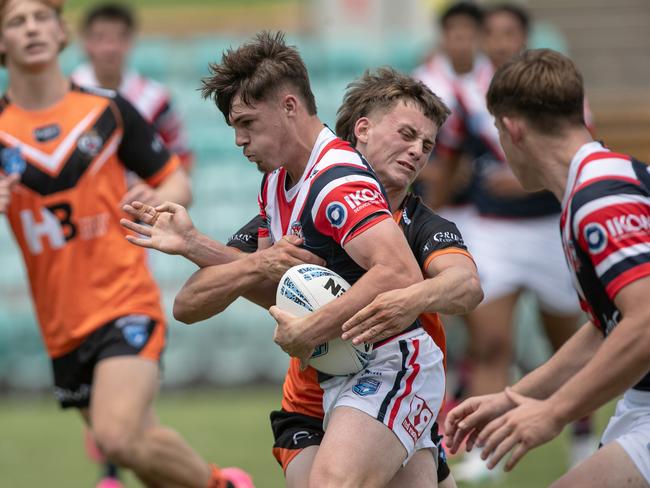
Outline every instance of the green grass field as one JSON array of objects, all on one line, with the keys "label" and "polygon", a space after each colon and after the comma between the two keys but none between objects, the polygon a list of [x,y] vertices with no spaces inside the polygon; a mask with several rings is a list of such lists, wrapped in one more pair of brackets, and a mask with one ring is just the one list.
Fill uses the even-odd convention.
[{"label": "green grass field", "polygon": [[[202,455],[211,461],[227,466],[234,465],[241,466],[253,473],[257,488],[273,488],[283,486],[282,472],[270,453],[272,438],[268,420],[268,412],[279,404],[280,388],[274,386],[233,390],[198,390],[164,392],[158,402],[158,411],[162,421],[180,431]],[[29,488],[40,486],[51,488],[87,488],[92,486],[98,471],[86,458],[83,450],[81,422],[74,411],[61,412],[51,397],[0,397],[0,486],[8,488]],[[497,482],[471,485],[477,488],[497,487],[510,488],[540,488],[546,486],[564,472],[567,447],[566,439],[562,437],[528,455],[513,472]],[[612,408],[608,407],[599,413],[598,419],[601,429]],[[129,476],[125,481],[128,487],[140,486]]]}]

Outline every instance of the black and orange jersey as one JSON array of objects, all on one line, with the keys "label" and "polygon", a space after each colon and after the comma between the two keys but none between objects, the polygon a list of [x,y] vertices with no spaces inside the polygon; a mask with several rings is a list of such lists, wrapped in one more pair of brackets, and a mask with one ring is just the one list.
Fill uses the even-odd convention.
[{"label": "black and orange jersey", "polygon": [[[393,213],[393,217],[404,233],[408,243],[425,276],[431,260],[443,254],[454,253],[465,255],[472,259],[465,245],[461,234],[455,224],[439,216],[426,206],[419,197],[408,194],[399,209]],[[314,369],[309,367],[301,371],[299,361],[292,357],[283,387],[282,410],[296,412],[314,417],[323,417],[322,397],[323,391],[319,383],[319,373]],[[262,216],[256,216],[229,238],[227,245],[245,252],[253,252],[257,250],[258,229],[263,223]],[[442,351],[446,359],[446,337],[442,322],[437,313],[426,313],[420,315],[418,319],[421,325]]]},{"label": "black and orange jersey", "polygon": [[179,167],[178,158],[170,155],[149,126],[132,106],[118,95],[106,90],[83,90],[73,85],[64,98],[53,106],[40,111],[27,111],[13,104],[5,96],[0,107],[0,159],[5,172],[21,172],[21,180],[12,193],[7,215],[16,240],[24,257],[34,303],[47,350],[51,357],[59,357],[77,347],[88,334],[103,324],[123,315],[146,314],[159,321],[163,320],[159,292],[147,267],[145,251],[126,242],[119,219],[126,216],[118,206],[127,189],[126,170],[133,171],[154,187]]}]

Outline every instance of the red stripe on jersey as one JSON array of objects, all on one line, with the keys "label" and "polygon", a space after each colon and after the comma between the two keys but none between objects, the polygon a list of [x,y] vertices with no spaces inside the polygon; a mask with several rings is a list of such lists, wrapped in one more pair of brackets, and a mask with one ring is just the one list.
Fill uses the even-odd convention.
[{"label": "red stripe on jersey", "polygon": [[617,295],[624,287],[633,282],[650,275],[650,263],[644,263],[628,270],[622,273],[611,281],[606,287],[606,291],[611,300],[614,300]]},{"label": "red stripe on jersey", "polygon": [[595,160],[616,158],[625,160],[630,161],[630,156],[623,154],[611,152],[602,151],[593,153],[588,156],[579,164],[578,169],[576,173],[576,182],[578,177],[586,165]]},{"label": "red stripe on jersey", "polygon": [[[643,219],[650,222],[650,205],[638,202],[612,204],[594,211],[584,218],[580,223],[577,237],[580,247],[588,252],[595,267],[611,254],[627,247],[645,242],[650,243],[650,236],[649,229],[643,227]],[[606,247],[601,251],[595,254],[589,252],[588,244],[585,238],[584,229],[591,224],[600,224],[605,230],[608,242]],[[631,215],[637,218],[632,224],[634,228],[627,222]]]},{"label": "red stripe on jersey", "polygon": [[419,351],[419,340],[417,339],[413,341],[414,352],[409,362],[409,367],[412,367],[412,372],[406,382],[406,386],[404,392],[395,402],[390,414],[388,426],[391,430],[393,427],[394,421],[404,398],[408,396],[411,392],[414,381],[420,370],[420,365],[416,362]]}]

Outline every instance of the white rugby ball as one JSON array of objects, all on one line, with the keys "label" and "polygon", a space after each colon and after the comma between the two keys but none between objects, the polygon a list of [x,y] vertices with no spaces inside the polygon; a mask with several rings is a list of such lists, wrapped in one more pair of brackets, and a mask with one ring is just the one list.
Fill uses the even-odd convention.
[{"label": "white rugby ball", "polygon": [[[304,264],[292,267],[283,275],[279,283],[276,295],[276,305],[281,309],[298,316],[308,315],[341,295],[350,288],[349,284],[339,275],[328,269],[317,265]],[[344,341],[340,338],[336,338],[318,346],[315,350],[308,364],[321,372],[331,375],[340,376],[354,374],[364,369],[368,362],[372,348],[372,344],[353,345],[351,341]]]}]

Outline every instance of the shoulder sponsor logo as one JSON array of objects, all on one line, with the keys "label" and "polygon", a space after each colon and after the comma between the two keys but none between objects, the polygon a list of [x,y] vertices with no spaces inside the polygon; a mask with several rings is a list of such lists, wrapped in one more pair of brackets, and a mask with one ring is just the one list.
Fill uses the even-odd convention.
[{"label": "shoulder sponsor logo", "polygon": [[77,146],[80,151],[89,156],[93,157],[97,155],[100,151],[102,147],[104,142],[97,132],[93,130],[90,130],[80,136],[77,142]]},{"label": "shoulder sponsor logo", "polygon": [[588,223],[583,230],[585,241],[586,241],[591,254],[598,254],[606,249],[608,241],[607,234],[605,229],[600,223]]},{"label": "shoulder sponsor logo", "polygon": [[411,223],[412,222],[410,218],[408,217],[406,208],[404,208],[402,215],[402,220],[404,221],[405,225],[409,226]]},{"label": "shoulder sponsor logo", "polygon": [[353,388],[353,392],[359,396],[363,397],[375,394],[377,393],[382,382],[374,378],[369,378],[365,377],[358,380],[357,384]]},{"label": "shoulder sponsor logo", "polygon": [[443,232],[438,232],[433,235],[433,240],[440,243],[456,243],[454,242],[462,243],[462,240],[460,236],[454,233],[449,231]]},{"label": "shoulder sponsor logo", "polygon": [[57,124],[51,124],[46,126],[34,129],[33,134],[36,141],[41,143],[49,141],[54,139],[58,137],[61,133],[61,127]]},{"label": "shoulder sponsor logo", "polygon": [[385,200],[381,192],[377,189],[364,188],[353,193],[350,193],[343,198],[351,209],[357,212],[363,208],[375,203],[385,203]]},{"label": "shoulder sponsor logo", "polygon": [[650,228],[650,219],[647,215],[627,214],[608,219],[605,224],[610,237],[619,238],[628,234],[633,234],[641,232],[646,233]]},{"label": "shoulder sponsor logo", "polygon": [[339,201],[335,201],[328,204],[325,211],[327,219],[334,228],[340,228],[344,225],[347,220],[347,210]]}]

